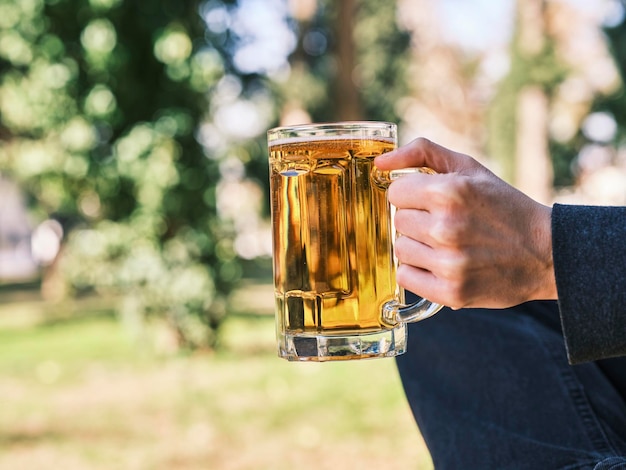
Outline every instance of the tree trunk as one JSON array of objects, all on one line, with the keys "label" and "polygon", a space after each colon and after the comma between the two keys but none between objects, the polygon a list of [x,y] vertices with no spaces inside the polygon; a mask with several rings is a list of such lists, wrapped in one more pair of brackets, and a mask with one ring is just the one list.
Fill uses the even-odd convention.
[{"label": "tree trunk", "polygon": [[[515,185],[521,190],[538,201],[544,203],[550,203],[552,198],[553,170],[548,145],[548,126],[549,100],[544,90],[538,85],[529,84],[520,90],[517,100],[516,122]],[[520,36],[520,53],[530,59],[541,53],[545,43],[545,0],[518,0],[518,5]]]},{"label": "tree trunk", "polygon": [[520,91],[517,101],[516,159],[515,163],[515,183],[516,187],[538,201],[547,204],[551,202],[552,194],[553,171],[548,146],[548,98],[540,86],[527,86]]},{"label": "tree trunk", "polygon": [[335,87],[335,95],[337,108],[337,118],[340,120],[358,120],[363,118],[359,94],[354,82],[353,77],[356,61],[356,51],[353,34],[354,20],[356,4],[355,0],[342,0],[334,4],[338,7],[335,26],[337,42],[337,77]]}]

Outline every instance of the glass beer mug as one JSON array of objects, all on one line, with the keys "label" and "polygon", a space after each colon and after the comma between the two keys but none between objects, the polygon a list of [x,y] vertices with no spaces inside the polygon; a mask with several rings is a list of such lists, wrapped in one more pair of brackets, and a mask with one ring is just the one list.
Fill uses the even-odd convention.
[{"label": "glass beer mug", "polygon": [[[410,306],[404,304],[404,291],[396,285],[396,263],[393,247],[395,235],[386,189],[396,175],[379,172],[373,164],[374,157],[397,148],[397,129],[395,124],[383,122],[345,122],[274,128],[268,131],[275,299],[277,336],[279,356],[293,361],[324,361],[396,356],[405,352],[407,337],[406,323],[426,319],[442,307],[423,298]],[[412,169],[407,171],[430,171],[426,169]]]}]

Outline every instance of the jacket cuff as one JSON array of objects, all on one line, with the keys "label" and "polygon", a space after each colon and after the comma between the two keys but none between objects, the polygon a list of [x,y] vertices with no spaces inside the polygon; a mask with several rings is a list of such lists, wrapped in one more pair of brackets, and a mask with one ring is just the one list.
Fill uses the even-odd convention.
[{"label": "jacket cuff", "polygon": [[555,204],[552,211],[552,233],[553,257],[561,321],[569,361],[573,364],[611,357],[626,355],[626,207],[575,206]]}]

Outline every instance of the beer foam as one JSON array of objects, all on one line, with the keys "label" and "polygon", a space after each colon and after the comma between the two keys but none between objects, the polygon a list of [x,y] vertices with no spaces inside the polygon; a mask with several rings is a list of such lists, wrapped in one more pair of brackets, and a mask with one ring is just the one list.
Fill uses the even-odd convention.
[{"label": "beer foam", "polygon": [[328,141],[353,140],[357,141],[368,140],[372,140],[394,144],[397,141],[392,137],[388,137],[373,135],[337,134],[339,135],[316,135],[297,137],[291,137],[274,140],[269,140],[268,145],[269,147],[288,144],[313,142]]}]

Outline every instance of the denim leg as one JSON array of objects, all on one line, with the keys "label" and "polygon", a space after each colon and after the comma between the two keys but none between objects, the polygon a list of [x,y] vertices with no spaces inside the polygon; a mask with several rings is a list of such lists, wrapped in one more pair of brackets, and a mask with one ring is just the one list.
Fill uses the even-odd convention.
[{"label": "denim leg", "polygon": [[432,457],[436,470],[545,469],[626,469],[626,417],[625,390],[619,384],[626,384],[626,359],[570,366],[567,362],[556,302],[531,302],[506,310],[467,309],[458,311],[445,309],[430,319],[409,326],[408,352],[396,360],[409,403]]}]

